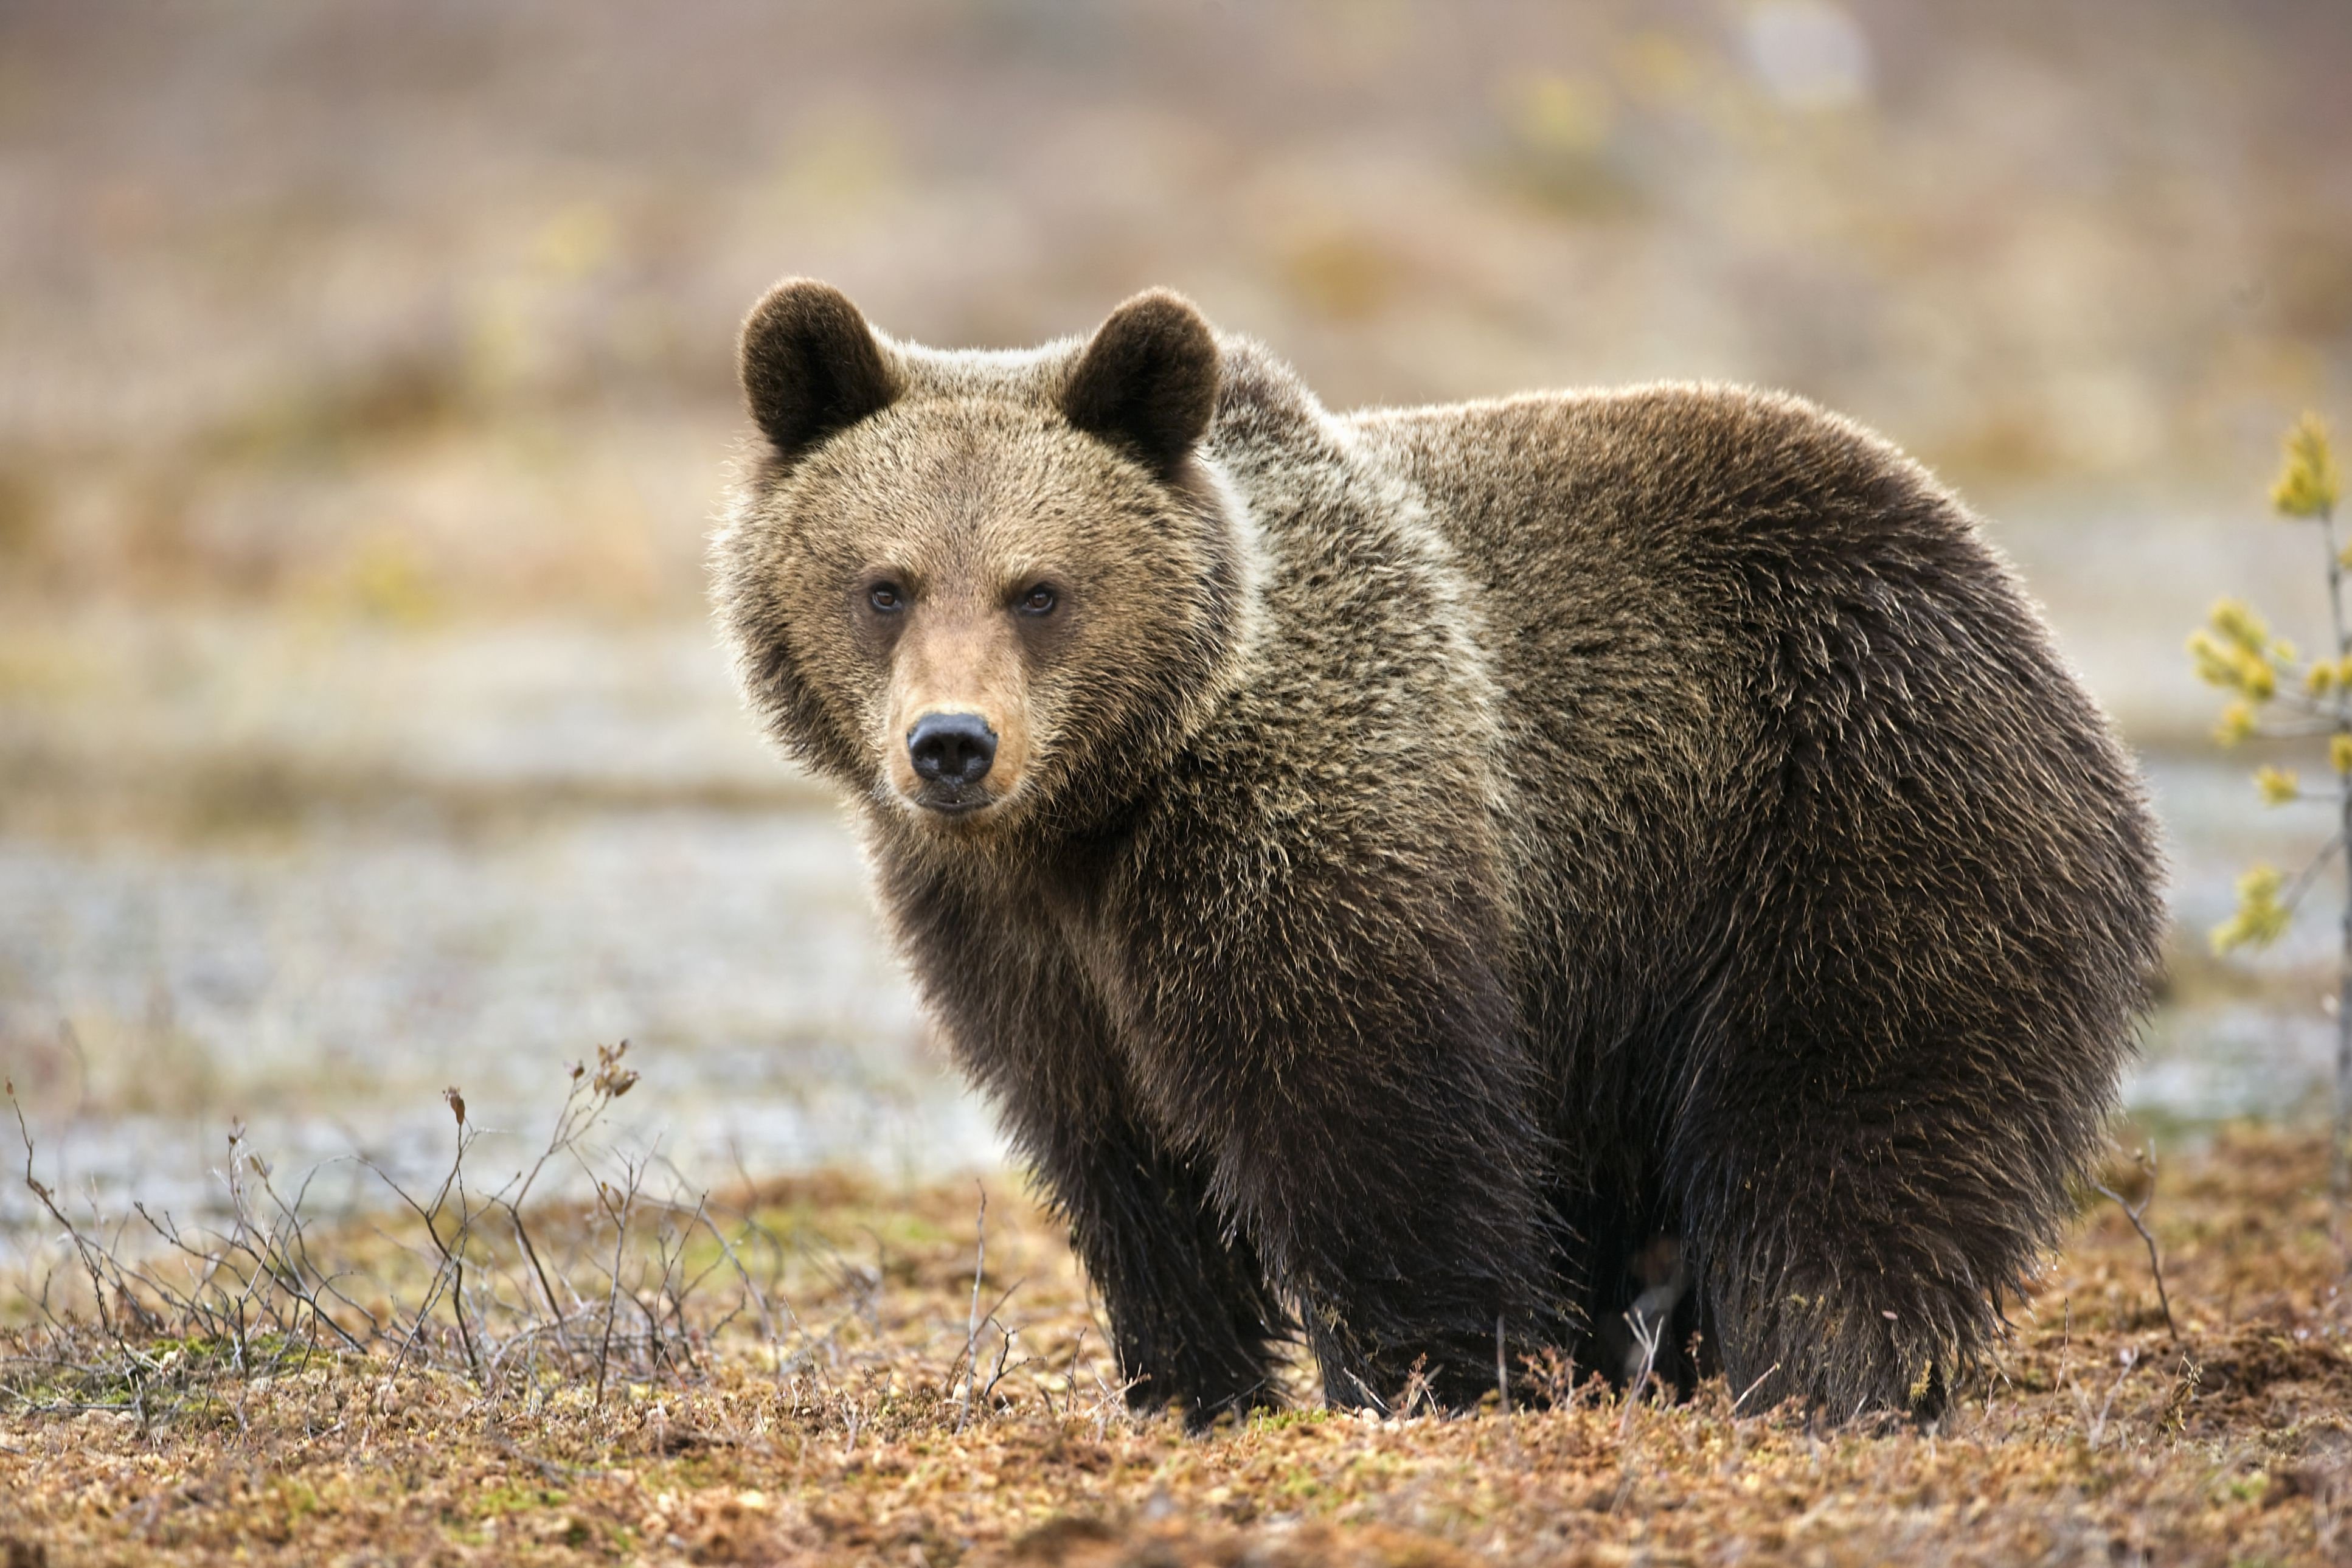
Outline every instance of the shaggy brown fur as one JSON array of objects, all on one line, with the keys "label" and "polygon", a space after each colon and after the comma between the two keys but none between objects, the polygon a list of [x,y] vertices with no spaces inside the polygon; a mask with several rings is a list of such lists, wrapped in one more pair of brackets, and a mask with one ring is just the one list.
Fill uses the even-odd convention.
[{"label": "shaggy brown fur", "polygon": [[[836,291],[793,281],[755,310],[742,342],[744,385],[767,442],[715,547],[718,601],[752,704],[791,752],[856,793],[885,908],[928,1002],[1072,1226],[1140,1398],[1212,1413],[1267,1399],[1271,1346],[1303,1331],[1337,1403],[1393,1401],[1417,1363],[1454,1405],[1493,1387],[1497,1356],[1559,1343],[1621,1375],[1644,1342],[1682,1379],[1717,1360],[1754,1408],[1783,1396],[1933,1413],[1998,1328],[2000,1299],[2053,1237],[2109,1103],[2156,962],[2160,914],[2154,834],[2132,768],[1961,505],[1884,441],[1795,399],[1724,387],[1662,386],[1335,417],[1260,347],[1215,335],[1173,295],[1130,301],[1091,339],[1016,354],[938,353],[876,336]],[[971,777],[967,751],[920,752],[940,723],[1003,759]]]}]

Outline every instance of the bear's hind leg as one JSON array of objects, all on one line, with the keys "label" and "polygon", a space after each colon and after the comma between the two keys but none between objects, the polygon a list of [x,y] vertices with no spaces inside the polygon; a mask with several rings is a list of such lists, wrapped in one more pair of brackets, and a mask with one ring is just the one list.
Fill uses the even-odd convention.
[{"label": "bear's hind leg", "polygon": [[1741,1094],[1738,1114],[1696,1112],[1684,1130],[1683,1198],[1688,1244],[1725,1373],[1749,1414],[1796,1395],[1840,1422],[1881,1408],[1933,1419],[2002,1327],[1999,1302],[2030,1273],[2064,1211],[2065,1164],[2081,1137],[2037,1137],[2025,1118],[2000,1108],[1879,1085],[1809,1101],[1802,1093]]},{"label": "bear's hind leg", "polygon": [[2003,1330],[2001,1307],[2035,1270],[2072,1213],[2069,1186],[2097,1151],[2164,924],[2147,825],[2102,736],[2080,736],[2071,759],[1962,681],[1967,670],[1948,666],[1910,689],[1944,696],[1908,719],[1839,729],[1819,715],[1801,769],[1792,763],[1742,898],[1726,910],[1725,965],[1693,999],[1687,1035],[1661,1058],[1666,1172],[1736,1393],[1762,1380],[1746,1409],[1800,1395],[1839,1420],[1883,1407],[1932,1419]]}]

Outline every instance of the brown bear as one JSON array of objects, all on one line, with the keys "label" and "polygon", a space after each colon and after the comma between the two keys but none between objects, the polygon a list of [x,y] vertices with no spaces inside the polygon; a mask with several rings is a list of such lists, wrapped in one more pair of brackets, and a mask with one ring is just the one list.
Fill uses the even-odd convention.
[{"label": "brown bear", "polygon": [[2162,917],[2155,832],[2133,767],[1960,501],[1882,438],[1791,396],[1686,384],[1334,416],[1258,344],[1218,334],[1174,294],[1132,299],[1092,335],[1025,353],[938,352],[877,335],[839,291],[795,279],[766,295],[742,331],[740,377],[761,438],[714,547],[717,605],[751,705],[789,752],[854,795],[887,921],[961,1065],[992,1097],[1099,1289],[1133,1398],[1207,1418],[1272,1401],[1280,1344],[1303,1334],[1334,1404],[1388,1406],[1418,1371],[1439,1404],[1471,1405],[1546,1345],[1620,1376],[1634,1353],[1683,1383],[1719,1366],[1751,1411],[1798,1395],[1842,1418],[1874,1406],[1933,1416],[2000,1328],[2001,1305],[2068,1215],[2068,1184],[2094,1152],[2155,970]]}]

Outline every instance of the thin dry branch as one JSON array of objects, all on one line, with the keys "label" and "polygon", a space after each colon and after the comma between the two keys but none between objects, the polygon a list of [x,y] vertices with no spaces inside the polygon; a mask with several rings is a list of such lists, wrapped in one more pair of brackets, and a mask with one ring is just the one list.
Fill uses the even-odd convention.
[{"label": "thin dry branch", "polygon": [[2181,1339],[2172,1313],[2158,1243],[2143,1217],[2155,1194],[2158,1166],[2152,1144],[2148,1145],[2139,1158],[2148,1175],[2148,1191],[2137,1206],[2130,1204],[2104,1183],[2093,1182],[2093,1189],[2116,1203],[2144,1243],[2169,1339],[2177,1345]]}]

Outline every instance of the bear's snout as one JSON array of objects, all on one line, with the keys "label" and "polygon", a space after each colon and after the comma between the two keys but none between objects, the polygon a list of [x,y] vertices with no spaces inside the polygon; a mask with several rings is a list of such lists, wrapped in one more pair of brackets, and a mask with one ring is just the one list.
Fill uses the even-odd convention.
[{"label": "bear's snout", "polygon": [[916,774],[927,782],[953,787],[975,784],[988,774],[996,755],[997,737],[994,731],[979,715],[969,713],[932,713],[921,718],[908,733],[909,761]]}]

